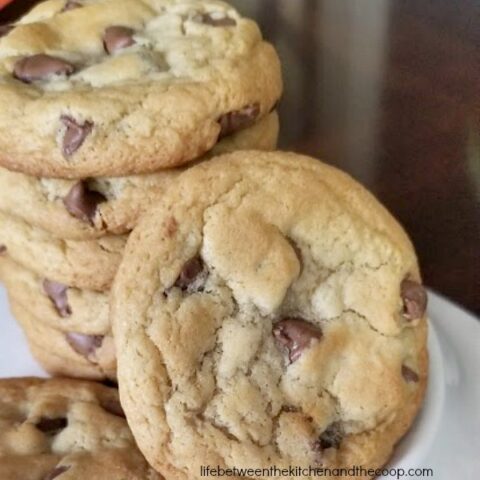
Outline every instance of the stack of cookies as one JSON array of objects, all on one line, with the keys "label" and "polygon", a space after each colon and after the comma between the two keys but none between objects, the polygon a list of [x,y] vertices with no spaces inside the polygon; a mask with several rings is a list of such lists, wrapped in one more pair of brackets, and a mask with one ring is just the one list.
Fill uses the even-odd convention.
[{"label": "stack of cookies", "polygon": [[108,294],[124,251],[126,239],[142,213],[160,197],[182,170],[211,156],[238,149],[275,149],[278,135],[278,118],[275,110],[282,88],[279,60],[273,48],[263,41],[258,26],[222,2],[194,2],[186,0],[122,0],[90,1],[50,0],[37,6],[0,38],[0,243],[4,258],[0,266],[0,274],[8,289],[13,312],[24,329],[34,355],[50,373],[91,378],[115,378],[115,357],[109,317]]},{"label": "stack of cookies", "polygon": [[427,379],[425,292],[421,284],[415,251],[403,229],[370,194],[344,173],[307,157],[279,152],[241,151],[204,162],[180,174],[140,221],[131,234],[111,292],[110,313],[118,362],[118,394],[114,388],[78,380],[0,379],[0,478],[7,480],[26,478],[33,480],[129,479],[133,480],[196,479],[228,469],[236,480],[266,478],[306,478],[348,479],[348,474],[338,476],[339,469],[356,469],[356,478],[366,480],[388,461],[398,440],[407,432],[421,406]]},{"label": "stack of cookies", "polygon": [[[264,151],[274,149],[279,126],[274,108],[282,90],[279,61],[272,47],[263,41],[257,26],[217,0],[48,0],[25,17],[0,42],[0,192],[1,277],[7,287],[13,312],[23,327],[34,354],[50,373],[82,379],[0,379],[0,479],[5,480],[120,480],[195,480],[221,469],[234,478],[349,478],[319,469],[379,468],[388,461],[398,440],[407,432],[421,405],[428,376],[426,298],[414,249],[404,230],[376,199],[349,176],[319,161],[291,153]],[[118,388],[93,381],[117,379]],[[365,469],[356,478],[372,478]]]}]

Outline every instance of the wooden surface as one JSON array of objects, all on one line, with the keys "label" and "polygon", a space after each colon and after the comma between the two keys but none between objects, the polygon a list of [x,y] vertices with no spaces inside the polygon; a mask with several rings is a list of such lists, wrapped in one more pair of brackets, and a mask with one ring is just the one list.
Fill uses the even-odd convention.
[{"label": "wooden surface", "polygon": [[[286,92],[280,108],[282,121],[281,147],[313,155],[346,170],[365,184],[401,221],[411,236],[417,248],[425,280],[428,285],[480,315],[480,5],[478,1],[440,0],[238,0],[233,2],[243,13],[256,17],[268,38],[277,45],[284,65]],[[10,21],[35,1],[18,0],[0,12],[0,23]]]}]

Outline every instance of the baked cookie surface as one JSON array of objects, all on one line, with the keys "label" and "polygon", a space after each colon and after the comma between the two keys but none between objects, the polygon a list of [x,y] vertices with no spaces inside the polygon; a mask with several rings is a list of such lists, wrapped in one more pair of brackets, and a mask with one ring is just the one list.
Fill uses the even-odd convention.
[{"label": "baked cookie surface", "polygon": [[79,241],[60,239],[41,229],[34,227],[23,221],[0,212],[0,244],[5,254],[24,267],[35,272],[40,276],[66,285],[83,289],[102,291],[109,290],[121,260],[127,236],[107,236],[96,239]]},{"label": "baked cookie surface", "polygon": [[66,332],[77,332],[88,335],[105,335],[111,332],[111,328],[109,316],[109,293],[75,288],[43,277],[25,268],[11,260],[6,254],[0,258],[0,279],[6,287],[10,298],[24,307],[43,323],[58,330]]},{"label": "baked cookie surface", "polygon": [[13,378],[0,380],[0,479],[5,480],[76,480],[84,478],[112,480],[124,479],[133,480],[162,480],[161,476],[152,470],[138,450],[127,424],[118,397],[117,390],[96,383],[63,379]]},{"label": "baked cookie surface", "polygon": [[106,0],[73,2],[50,0],[41,5],[0,39],[0,165],[39,177],[84,178],[94,176],[121,176],[151,172],[167,167],[177,166],[197,158],[211,150],[218,140],[252,125],[271,111],[281,95],[282,84],[279,60],[273,47],[264,41],[256,23],[243,17],[230,6],[220,1],[165,0]]},{"label": "baked cookie surface", "polygon": [[9,294],[10,305],[11,311],[22,328],[32,353],[41,366],[51,375],[95,380],[116,379],[116,358],[114,342],[111,333],[96,335],[86,334],[76,330],[69,331],[57,329],[44,322],[42,318],[35,315],[29,306],[22,304]]},{"label": "baked cookie surface", "polygon": [[272,466],[381,467],[389,458],[396,443],[409,428],[423,399],[427,374],[425,291],[421,284],[415,251],[403,229],[372,195],[345,174],[318,161],[290,153],[239,152],[198,165],[182,175],[132,233],[112,291],[112,319],[118,355],[118,375],[122,402],[140,449],[154,467],[168,478],[199,479],[201,466],[264,468]]},{"label": "baked cookie surface", "polygon": [[[109,234],[123,234],[131,230],[137,222],[139,217],[165,190],[172,181],[182,172],[183,168],[162,170],[156,173],[123,177],[100,177],[83,180],[69,180],[35,177],[5,169],[0,167],[0,211],[21,218],[30,224],[48,231],[59,238],[79,240],[91,239]],[[279,125],[277,112],[273,112],[253,126],[220,141],[208,155],[214,155],[235,150],[249,149],[272,150],[276,147],[278,137]]]}]

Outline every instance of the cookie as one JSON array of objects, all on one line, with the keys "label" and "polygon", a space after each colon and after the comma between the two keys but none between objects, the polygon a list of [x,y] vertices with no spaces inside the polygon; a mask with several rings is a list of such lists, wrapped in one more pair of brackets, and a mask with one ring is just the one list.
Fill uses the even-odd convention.
[{"label": "cookie", "polygon": [[81,241],[59,239],[45,231],[32,226],[21,220],[0,213],[0,241],[12,259],[24,267],[35,272],[42,277],[74,287],[86,289],[103,291],[109,289],[116,272],[122,256],[127,236],[108,236],[97,239]]},{"label": "cookie", "polygon": [[118,374],[122,403],[140,449],[152,465],[165,476],[180,479],[200,478],[200,466],[263,468],[271,466],[381,467],[389,458],[396,443],[410,427],[423,399],[427,374],[425,291],[422,286],[415,252],[403,229],[375,198],[347,175],[316,160],[289,153],[238,152],[203,163],[183,173],[132,233],[112,291],[111,315],[118,358]]},{"label": "cookie", "polygon": [[64,379],[12,378],[0,380],[0,479],[5,480],[69,480],[85,478],[108,480],[162,480],[161,476],[150,467],[138,450],[123,414],[116,389],[92,382]]},{"label": "cookie", "polygon": [[39,177],[84,178],[102,176],[122,176],[152,172],[162,168],[177,166],[198,158],[210,150],[221,139],[251,126],[273,110],[282,92],[280,63],[274,48],[264,41],[256,23],[243,17],[229,5],[218,1],[164,0],[107,0],[99,2],[83,1],[75,2],[76,8],[64,8],[72,2],[49,0],[39,10],[0,39],[0,166]]},{"label": "cookie", "polygon": [[28,307],[19,303],[9,294],[11,311],[22,328],[24,332],[33,355],[43,368],[54,376],[63,376],[92,379],[116,379],[116,358],[114,344],[111,334],[105,335],[88,335],[75,331],[67,332],[58,330],[43,322],[41,318],[34,316]]},{"label": "cookie", "polygon": [[111,330],[109,315],[109,298],[108,293],[79,289],[44,278],[14,262],[8,256],[0,257],[0,279],[5,285],[11,299],[23,306],[33,315],[49,326],[64,332],[77,332],[89,335],[107,335]]},{"label": "cookie", "polygon": [[[107,177],[82,180],[66,180],[34,177],[0,168],[0,211],[19,217],[28,223],[48,231],[58,237],[79,240],[89,239],[109,234],[122,234],[131,230],[141,214],[162,194],[165,189],[182,170],[182,168],[165,170],[150,174],[125,177]],[[252,148],[271,150],[276,147],[279,125],[277,113],[272,113],[252,127],[222,140],[212,151],[213,155],[239,149]]]}]

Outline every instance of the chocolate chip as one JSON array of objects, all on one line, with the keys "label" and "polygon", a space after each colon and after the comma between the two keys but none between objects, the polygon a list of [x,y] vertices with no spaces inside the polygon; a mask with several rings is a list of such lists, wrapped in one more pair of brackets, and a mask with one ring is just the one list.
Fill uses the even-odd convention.
[{"label": "chocolate chip", "polygon": [[207,13],[195,15],[196,16],[192,19],[196,22],[215,27],[225,27],[236,26],[237,22],[233,19],[227,16],[222,12],[210,12],[212,13]]},{"label": "chocolate chip", "polygon": [[414,320],[422,318],[425,314],[427,303],[427,296],[426,291],[422,285],[412,280],[406,279],[401,282],[401,295],[403,302],[403,316],[409,320]]},{"label": "chocolate chip", "polygon": [[232,134],[236,132],[252,126],[260,113],[260,105],[256,103],[246,106],[239,110],[229,112],[221,116],[218,120],[221,128],[219,136],[219,139]]},{"label": "chocolate chip", "polygon": [[0,25],[0,38],[6,35],[14,28],[13,25]]},{"label": "chocolate chip", "polygon": [[0,245],[0,255],[2,255],[6,254],[7,250],[7,247],[4,245]]},{"label": "chocolate chip", "polygon": [[401,372],[403,377],[407,383],[416,383],[419,381],[419,377],[417,373],[410,368],[405,365],[402,365]]},{"label": "chocolate chip", "polygon": [[86,358],[89,359],[89,357],[95,354],[96,350],[102,346],[103,341],[104,337],[100,335],[87,335],[75,332],[69,332],[65,334],[65,336],[67,341],[74,351]]},{"label": "chocolate chip", "polygon": [[204,269],[204,265],[202,259],[198,256],[196,256],[186,262],[181,272],[174,285],[182,289],[183,290],[187,290],[197,279]]},{"label": "chocolate chip", "polygon": [[322,332],[319,327],[313,325],[305,320],[297,318],[289,318],[280,321],[273,326],[273,334],[276,342],[279,347],[286,350],[288,354],[291,363],[295,362],[300,357],[304,350],[309,347],[313,339],[322,339]]},{"label": "chocolate chip", "polygon": [[125,414],[119,400],[115,399],[109,399],[101,402],[101,405],[104,410],[113,415],[118,417],[125,418]]},{"label": "chocolate chip", "polygon": [[68,292],[68,286],[51,280],[45,279],[43,282],[43,289],[50,299],[59,315],[64,318],[70,316],[72,312],[71,308],[68,303],[67,290]]},{"label": "chocolate chip", "polygon": [[55,435],[65,428],[68,424],[68,419],[63,417],[59,418],[50,418],[42,417],[39,422],[35,424],[36,428],[44,433],[48,435]]},{"label": "chocolate chip", "polygon": [[44,477],[43,480],[52,480],[58,477],[70,469],[70,466],[58,466]]},{"label": "chocolate chip", "polygon": [[66,127],[66,129],[63,140],[63,152],[66,157],[70,156],[78,150],[83,143],[85,139],[93,128],[93,122],[86,121],[82,124],[80,124],[71,117],[66,115],[60,117],[62,122]]},{"label": "chocolate chip", "polygon": [[30,83],[37,80],[42,80],[52,75],[70,75],[75,71],[75,67],[71,64],[63,59],[42,54],[35,55],[23,58],[17,61],[14,66],[14,77],[26,83]]},{"label": "chocolate chip", "polygon": [[82,4],[74,0],[67,0],[62,10],[61,9],[61,13],[78,8],[82,7]]},{"label": "chocolate chip", "polygon": [[74,217],[84,222],[93,225],[93,221],[97,212],[98,205],[106,201],[106,197],[100,193],[95,191],[89,190],[87,184],[83,181],[78,181],[71,189],[63,200],[64,205],[68,212]]},{"label": "chocolate chip", "polygon": [[344,434],[342,426],[340,422],[334,422],[321,434],[319,438],[314,444],[314,449],[318,451],[322,451],[329,448],[333,448],[338,449],[343,438]]},{"label": "chocolate chip", "polygon": [[103,40],[105,51],[110,54],[112,54],[119,50],[123,49],[135,44],[133,37],[135,31],[130,28],[122,26],[111,26],[106,29],[103,36]]}]

